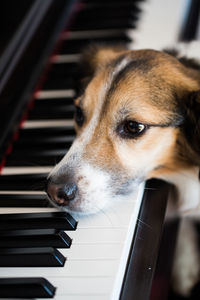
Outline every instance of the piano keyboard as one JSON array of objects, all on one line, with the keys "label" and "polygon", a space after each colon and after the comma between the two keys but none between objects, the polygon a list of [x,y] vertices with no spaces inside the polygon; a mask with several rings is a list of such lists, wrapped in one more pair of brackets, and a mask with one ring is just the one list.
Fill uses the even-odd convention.
[{"label": "piano keyboard", "polygon": [[[43,277],[56,287],[56,294],[55,299],[77,299],[118,299],[121,287],[133,234],[141,202],[143,191],[142,186],[134,201],[126,203],[119,203],[111,209],[94,216],[79,218],[77,230],[73,231],[64,231],[72,240],[72,244],[69,249],[55,245],[56,248],[60,248],[59,253],[66,257],[66,261],[63,267],[58,265],[55,267],[53,262],[49,262],[47,257],[47,264],[48,268],[40,267],[37,268],[33,267],[25,268],[27,267],[13,268],[9,267],[5,268],[1,268],[1,277],[16,277]],[[47,209],[48,213],[56,210],[54,209]],[[38,254],[38,261],[42,262]],[[33,260],[28,260],[29,264]],[[38,247],[38,243],[35,245]]]},{"label": "piano keyboard", "polygon": [[[0,298],[23,298],[47,298],[53,297],[57,300],[63,299],[103,299],[108,300],[112,299],[129,300],[135,296],[139,299],[148,299],[151,291],[151,283],[155,265],[167,200],[169,188],[168,184],[157,181],[147,182],[145,189],[142,184],[132,201],[121,201],[95,215],[78,217],[78,225],[74,218],[66,213],[50,207],[42,208],[36,207],[32,208],[6,207],[1,209],[0,254]],[[13,280],[18,280],[17,285],[12,286]],[[51,285],[49,289],[45,286]]]},{"label": "piano keyboard", "polygon": [[[41,90],[34,92],[34,105],[27,119],[23,124],[18,133],[19,137],[15,142],[12,149],[6,158],[6,162],[0,177],[0,224],[2,225],[0,233],[0,298],[35,298],[40,299],[53,297],[57,300],[90,300],[129,300],[132,294],[127,288],[130,284],[124,281],[128,267],[128,262],[130,258],[130,250],[133,245],[133,236],[137,236],[144,247],[158,249],[161,228],[156,233],[150,222],[146,223],[146,219],[141,217],[141,206],[145,185],[141,185],[132,201],[120,202],[96,215],[84,217],[68,215],[51,206],[43,190],[44,182],[49,171],[65,154],[73,141],[75,134],[73,127],[73,99],[75,95],[75,77],[82,47],[91,42],[119,42],[130,46],[135,32],[136,23],[140,9],[137,1],[118,1],[112,2],[82,0],[79,16],[73,22],[69,31],[62,33],[61,37],[62,41],[59,52],[51,57],[51,70]],[[141,296],[141,292],[144,282],[138,282],[138,278],[134,278],[131,284],[140,287],[134,290],[136,300],[147,299],[150,293],[150,284],[146,293]],[[148,282],[151,283],[154,268],[152,261],[138,260],[143,267],[141,274],[144,270],[148,274]],[[144,241],[140,236],[142,230],[146,230],[151,240]],[[162,207],[164,214],[167,196],[165,192]],[[140,47],[142,43],[136,42],[133,48]],[[158,223],[162,225],[162,217]]]}]

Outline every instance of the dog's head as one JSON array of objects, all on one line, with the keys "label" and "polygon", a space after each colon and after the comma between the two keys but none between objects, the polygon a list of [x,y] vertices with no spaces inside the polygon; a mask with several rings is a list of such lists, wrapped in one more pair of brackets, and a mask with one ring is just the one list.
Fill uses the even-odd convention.
[{"label": "dog's head", "polygon": [[196,148],[200,146],[200,139],[195,131],[199,129],[200,95],[198,91],[200,87],[200,75],[199,71],[186,66],[171,55],[153,50],[146,50],[130,51],[119,48],[94,48],[86,54],[86,60],[83,65],[86,72],[87,85],[82,93],[75,101],[76,110],[75,117],[75,127],[78,135],[67,154],[49,175],[48,184],[48,192],[52,200],[70,210],[89,213],[98,211],[110,203],[114,203],[119,197],[131,197],[140,183],[150,177],[161,177],[200,162],[199,154]]}]

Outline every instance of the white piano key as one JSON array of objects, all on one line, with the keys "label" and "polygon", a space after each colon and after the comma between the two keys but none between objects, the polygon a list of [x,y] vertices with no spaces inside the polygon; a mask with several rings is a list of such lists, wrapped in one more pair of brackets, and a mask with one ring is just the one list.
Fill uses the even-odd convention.
[{"label": "white piano key", "polygon": [[[116,218],[118,217],[114,215],[114,217],[107,213],[107,211],[104,212],[104,213],[101,211],[94,215],[92,215],[88,218],[83,218],[85,219],[79,218],[74,214],[73,213],[74,218],[79,220],[79,225],[78,223],[79,228],[91,228],[89,227],[96,228],[100,228],[104,227],[107,228],[112,226],[113,227],[119,227],[119,225],[122,225],[122,228],[124,224],[127,225],[127,213],[124,218],[124,222],[123,221],[121,224],[119,219]],[[121,219],[123,218],[121,215]]]},{"label": "white piano key", "polygon": [[[83,278],[85,277],[73,278],[63,278],[51,277],[51,282],[57,289],[56,295],[63,295],[70,296],[70,294],[77,295],[85,295],[90,294],[99,295],[110,294],[112,290],[113,286],[113,282],[112,277],[102,277],[104,278],[96,277],[89,277]],[[79,284],[79,280],[81,280],[81,284]]]},{"label": "white piano key", "polygon": [[40,195],[45,195],[46,193],[42,191],[20,191],[16,190],[18,191],[12,191],[6,190],[2,191],[1,189],[0,194],[0,195],[3,194],[9,194],[14,195],[12,194],[17,195],[15,194],[19,195],[17,194],[33,195],[31,194]]},{"label": "white piano key", "polygon": [[26,273],[26,277],[33,277],[41,276],[47,278],[48,276],[48,280],[51,281],[51,277],[56,277],[60,278],[65,277],[66,281],[69,278],[90,277],[109,277],[113,276],[117,272],[118,264],[118,260],[95,260],[97,261],[91,260],[71,260],[71,261],[67,259],[65,263],[64,267],[58,268],[53,267],[43,268],[15,268],[15,270],[12,268],[1,268],[1,272],[0,277],[12,277],[13,271],[16,277],[23,277]]},{"label": "white piano key", "polygon": [[1,207],[0,210],[0,214],[4,214],[21,213],[38,213],[42,212],[40,213],[47,212],[57,212],[58,210],[57,208],[47,207],[36,207],[32,208],[26,207]]},{"label": "white piano key", "polygon": [[199,52],[200,46],[200,41],[194,40],[189,43],[187,42],[181,42],[177,44],[176,48],[178,51],[178,57],[186,56],[186,57],[195,59],[196,60],[199,62],[200,62],[200,50]]},{"label": "white piano key", "polygon": [[78,223],[79,228],[102,228],[102,226],[106,228],[111,227],[127,227],[129,223],[130,219],[129,221],[130,211],[134,210],[135,204],[135,199],[133,199],[129,201],[121,201],[116,204],[110,205],[112,206],[104,210],[101,210],[98,214],[92,215],[88,218],[86,215],[86,217],[78,218],[75,213],[74,215],[73,213],[75,219],[79,219],[79,225]]},{"label": "white piano key", "polygon": [[72,89],[68,89],[64,90],[41,90],[36,92],[34,96],[39,99],[43,99],[50,98],[48,99],[55,98],[59,98],[74,97],[75,95],[75,91]]},{"label": "white piano key", "polygon": [[[93,295],[95,294],[91,295],[87,294],[88,295],[70,295],[70,300],[106,300],[108,299],[108,295]],[[67,300],[66,297],[67,296],[58,296],[60,295],[56,296],[56,300]],[[36,300],[44,300],[39,298],[39,299]],[[22,299],[25,300],[30,300],[28,299]],[[13,300],[15,300],[14,298]],[[17,300],[19,300],[18,298]]]},{"label": "white piano key", "polygon": [[126,228],[97,228],[93,229],[93,228],[84,229],[78,228],[77,230],[70,233],[70,237],[73,239],[73,243],[79,243],[77,244],[88,243],[100,243],[98,244],[105,243],[116,243],[121,242],[125,239]]},{"label": "white piano key", "polygon": [[[56,293],[54,300],[57,299],[57,296],[65,296],[67,300],[71,299],[71,296],[89,296],[93,297],[98,296],[106,296],[105,300],[106,299],[109,299],[109,295],[111,294],[111,289],[113,288],[112,283],[112,277],[106,277],[106,276],[102,278],[100,277],[83,277],[73,278],[55,277],[51,277],[51,284],[52,284],[57,288]],[[80,286],[80,282],[81,280],[82,284]]]},{"label": "white piano key", "polygon": [[32,121],[28,121],[24,122],[23,127],[24,128],[42,128],[55,127],[66,126],[73,127],[74,125],[74,120],[72,119],[67,120],[63,119],[57,120],[52,119],[54,120],[48,120]]},{"label": "white piano key", "polygon": [[53,166],[45,166],[41,167],[4,167],[1,173],[3,175],[20,174],[32,174],[45,173],[49,173],[53,168]]},{"label": "white piano key", "polygon": [[[91,295],[86,294],[84,295],[70,295],[70,298],[72,300],[106,300],[108,299],[108,295],[104,294],[106,295],[99,295],[89,294]],[[52,299],[60,300],[68,300],[69,298],[67,299],[66,299],[66,295],[59,295],[55,297]],[[12,300],[30,300],[30,298],[12,298]],[[44,300],[44,298],[37,298],[37,300]],[[4,298],[3,300],[5,300]]]},{"label": "white piano key", "polygon": [[[82,244],[77,241],[77,243],[72,242],[71,248],[71,252],[69,247],[69,249],[59,249],[62,254],[69,260],[115,260],[120,258],[121,250],[122,252],[123,243],[116,243],[108,242],[107,244],[101,243],[100,247],[99,242],[94,244],[86,243]],[[67,233],[71,238],[71,232],[67,232]]]}]

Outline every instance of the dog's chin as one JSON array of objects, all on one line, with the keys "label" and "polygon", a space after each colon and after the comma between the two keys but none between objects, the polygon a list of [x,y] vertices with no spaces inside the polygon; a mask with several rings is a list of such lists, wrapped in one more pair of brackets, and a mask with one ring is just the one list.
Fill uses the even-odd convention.
[{"label": "dog's chin", "polygon": [[74,215],[75,214],[80,216],[83,215],[89,215],[96,214],[105,209],[109,207],[113,201],[113,198],[111,197],[105,196],[99,197],[96,195],[93,196],[91,195],[87,197],[78,197],[65,205],[65,204],[60,208]]},{"label": "dog's chin", "polygon": [[87,207],[89,208],[85,207],[75,206],[75,205],[72,207],[68,205],[64,206],[63,207],[62,205],[61,210],[65,211],[69,213],[74,217],[77,218],[87,216],[94,215],[98,213],[102,210],[104,209],[102,207],[102,209],[94,207]]},{"label": "dog's chin", "polygon": [[76,217],[87,216],[96,214],[102,212],[104,213],[107,210],[111,208],[118,203],[123,202],[124,205],[126,205],[126,202],[135,200],[134,199],[138,189],[136,187],[132,190],[127,190],[127,193],[123,192],[124,193],[112,193],[112,194],[101,192],[97,192],[92,195],[92,194],[85,197],[78,197],[72,201],[64,204],[63,206],[59,206],[60,209],[70,213],[71,214]]}]

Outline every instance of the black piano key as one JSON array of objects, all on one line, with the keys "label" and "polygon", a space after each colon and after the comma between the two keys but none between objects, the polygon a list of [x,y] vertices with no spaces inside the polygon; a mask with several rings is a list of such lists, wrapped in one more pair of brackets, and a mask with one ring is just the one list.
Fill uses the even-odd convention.
[{"label": "black piano key", "polygon": [[[88,29],[92,29],[92,25],[94,25],[94,28],[97,29],[103,28],[105,27],[103,26],[97,25],[97,20],[102,17],[103,18],[102,23],[106,26],[105,28],[125,28],[131,26],[133,20],[132,17],[132,13],[129,9],[129,11],[121,11],[113,10],[112,14],[105,14],[107,13],[102,14],[101,11],[95,11],[94,15],[90,15],[89,17],[87,12],[80,15],[80,17],[72,29],[72,31],[74,27],[78,29],[82,26],[83,29],[83,23],[87,30]],[[120,23],[121,27],[118,25]],[[112,20],[112,22],[109,21]]]},{"label": "black piano key", "polygon": [[29,116],[29,120],[36,120],[57,119],[73,119],[74,113],[74,106],[72,105],[67,105],[51,106],[51,103],[48,104],[50,105],[36,107],[30,112]]},{"label": "black piano key", "polygon": [[[26,150],[18,151],[17,149],[15,152],[11,153],[11,155],[7,157],[6,164],[6,166],[50,166],[54,165],[60,161],[68,151],[67,147],[63,149],[43,150],[44,149],[38,150],[33,150],[28,152],[28,154]],[[1,177],[0,179],[0,185],[1,183]],[[0,188],[1,190],[1,185]]]},{"label": "black piano key", "polygon": [[76,87],[76,82],[74,78],[68,76],[64,77],[59,77],[59,74],[56,78],[54,77],[49,76],[48,80],[43,84],[43,90],[56,90],[71,89],[75,89]]},{"label": "black piano key", "polygon": [[48,199],[47,195],[43,194],[15,194],[8,193],[4,194],[0,194],[0,207],[48,207],[52,206],[49,200]]},{"label": "black piano key", "polygon": [[43,247],[39,248],[0,248],[0,267],[63,267],[65,263],[66,258],[56,249],[51,247]]},{"label": "black piano key", "polygon": [[30,278],[24,277],[25,278],[20,277],[22,278],[0,278],[0,298],[52,298],[54,297],[56,288],[47,280],[46,279],[41,277]]},{"label": "black piano key", "polygon": [[72,63],[67,62],[65,63],[56,63],[52,65],[51,71],[48,77],[48,79],[56,79],[57,77],[64,78],[71,77],[77,73],[77,71],[78,67],[76,62],[70,62]]},{"label": "black piano key", "polygon": [[76,89],[77,75],[78,74],[77,71],[79,70],[69,71],[71,70],[67,68],[67,65],[70,63],[66,63],[62,62],[64,63],[54,63],[52,69],[52,70],[49,74],[48,78],[43,84],[42,89],[45,90],[59,90]]},{"label": "black piano key", "polygon": [[[45,166],[51,166],[56,164],[65,156],[63,155],[53,156],[43,157],[45,156],[39,157],[38,155],[24,158],[24,161],[22,157],[18,158],[18,156],[14,156],[14,154],[11,159],[7,159],[6,166],[13,167],[17,167],[22,166],[26,167],[30,166],[38,166],[36,165]],[[41,188],[40,187],[36,188],[34,186],[34,190],[41,190]],[[21,188],[17,189],[20,190]],[[0,189],[1,191],[1,186]]]},{"label": "black piano key", "polygon": [[37,213],[33,213],[1,214],[0,217],[0,230],[8,230],[29,229],[47,229],[70,230],[75,230],[77,226],[77,222],[70,214],[66,212],[61,211],[59,212],[53,212]]},{"label": "black piano key", "polygon": [[43,173],[41,174],[31,174],[3,175],[0,176],[0,189],[3,190],[44,190],[45,188],[46,180],[48,175],[47,173]]},{"label": "black piano key", "polygon": [[102,22],[99,22],[99,19],[93,20],[90,21],[90,20],[83,22],[79,21],[73,24],[71,28],[69,29],[72,31],[91,30],[108,29],[126,29],[135,28],[135,25],[131,17],[129,18],[109,18],[105,20],[103,19],[103,15],[102,17]]},{"label": "black piano key", "polygon": [[72,30],[79,30],[100,29],[107,28],[105,29],[124,28],[131,28],[135,27],[135,22],[140,11],[138,7],[132,2],[122,2],[114,3],[110,2],[104,3],[98,2],[100,3],[89,3],[80,11],[79,16],[69,29]]},{"label": "black piano key", "polygon": [[93,3],[91,2],[84,6],[82,10],[80,11],[79,16],[77,21],[86,19],[91,22],[94,18],[99,20],[102,18],[106,19],[109,18],[117,18],[115,17],[122,18],[126,18],[132,16],[133,12],[133,6],[135,15],[139,10],[138,7],[135,6],[133,1],[128,2],[124,2],[114,3],[110,2],[104,3],[99,1],[98,3]]},{"label": "black piano key", "polygon": [[111,45],[116,44],[122,44],[122,43],[126,44],[132,41],[127,35],[122,32],[120,32],[115,34],[101,37],[96,37],[77,39],[72,40],[68,39],[64,40],[61,46],[61,48],[59,52],[59,54],[76,54],[78,53],[89,44],[93,43],[97,44],[101,44],[106,43],[106,45],[111,44]]},{"label": "black piano key", "polygon": [[55,137],[57,136],[49,137],[39,137],[34,139],[30,138],[20,138],[14,145],[13,152],[20,149],[45,149],[65,149],[70,147],[75,138],[74,134],[73,136],[65,135],[67,136],[61,136]]},{"label": "black piano key", "polygon": [[47,80],[44,84],[43,86],[43,90],[68,89],[74,89],[76,86],[76,76],[78,69],[77,63],[57,63],[53,64]]},{"label": "black piano key", "polygon": [[61,231],[53,229],[45,229],[33,230],[27,229],[29,230],[0,230],[0,248],[21,248],[44,247],[65,248],[69,248],[71,245],[71,240],[69,236],[63,231]]},{"label": "black piano key", "polygon": [[56,148],[61,148],[60,145],[64,145],[63,146],[62,148],[67,145],[71,145],[71,144],[75,138],[75,135],[69,135],[57,136],[54,135],[50,136],[39,136],[35,138],[34,139],[28,136],[26,137],[20,137],[20,138],[14,145],[14,149],[18,148],[27,146],[32,145],[32,146],[40,144],[56,144],[59,146]]},{"label": "black piano key", "polygon": [[46,108],[50,106],[54,107],[66,105],[70,105],[69,106],[74,104],[74,98],[68,97],[64,97],[60,98],[41,98],[43,99],[38,98],[34,100],[34,105],[33,109],[38,108],[46,107]]},{"label": "black piano key", "polygon": [[48,157],[52,157],[56,160],[57,157],[63,157],[66,153],[68,149],[67,147],[65,148],[60,149],[54,150],[56,149],[52,150],[46,150],[40,149],[42,150],[36,150],[34,149],[28,153],[27,154],[26,150],[17,152],[19,151],[16,150],[13,154],[14,156],[15,154],[18,159],[20,156],[24,156],[24,159],[28,158],[37,157],[35,158],[43,157],[48,159]]}]

